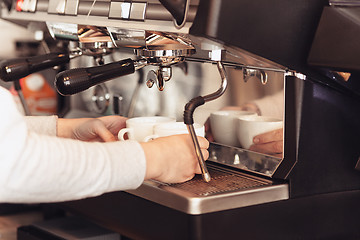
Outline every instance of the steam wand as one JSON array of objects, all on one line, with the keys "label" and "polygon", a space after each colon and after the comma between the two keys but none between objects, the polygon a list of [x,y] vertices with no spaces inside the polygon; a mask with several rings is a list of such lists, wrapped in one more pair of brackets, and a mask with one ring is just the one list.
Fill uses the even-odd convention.
[{"label": "steam wand", "polygon": [[220,97],[225,91],[227,87],[227,79],[225,70],[223,65],[220,61],[216,63],[222,80],[220,88],[216,92],[209,94],[205,96],[201,96],[194,98],[187,103],[185,107],[184,116],[184,122],[187,126],[189,132],[191,136],[199,163],[201,170],[203,179],[205,182],[209,182],[212,179],[207,169],[200,147],[194,128],[193,123],[194,125],[193,114],[197,107],[202,105],[206,102],[214,100]]}]

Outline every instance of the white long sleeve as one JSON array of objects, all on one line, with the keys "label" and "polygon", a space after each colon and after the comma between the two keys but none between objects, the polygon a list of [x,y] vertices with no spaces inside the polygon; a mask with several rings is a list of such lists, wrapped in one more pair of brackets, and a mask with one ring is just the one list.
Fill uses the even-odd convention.
[{"label": "white long sleeve", "polygon": [[134,141],[129,141],[105,143],[90,143],[69,139],[65,139],[43,134],[29,130],[27,120],[18,112],[10,94],[4,89],[0,87],[0,109],[1,113],[0,122],[0,202],[25,203],[54,202],[72,200],[94,196],[107,192],[137,188],[144,180],[146,168],[145,156],[140,144]]},{"label": "white long sleeve", "polygon": [[56,136],[57,134],[57,121],[58,117],[54,115],[52,116],[25,116],[24,119],[29,130],[30,131],[40,134],[43,134],[51,136]]},{"label": "white long sleeve", "polygon": [[283,90],[271,95],[267,96],[263,98],[259,99],[253,101],[258,107],[260,111],[261,115],[274,117],[276,118],[283,119],[284,109],[284,94]]}]

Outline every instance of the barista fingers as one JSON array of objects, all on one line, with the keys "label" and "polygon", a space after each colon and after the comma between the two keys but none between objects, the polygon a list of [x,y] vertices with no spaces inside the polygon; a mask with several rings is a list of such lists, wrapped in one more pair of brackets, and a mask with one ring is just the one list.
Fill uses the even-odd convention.
[{"label": "barista fingers", "polygon": [[[181,135],[159,138],[147,143],[139,143],[135,141],[117,141],[116,133],[125,125],[125,118],[118,116],[110,116],[93,119],[59,119],[55,116],[33,117],[24,117],[18,112],[12,97],[6,89],[0,87],[0,108],[2,112],[0,119],[0,202],[24,203],[55,202],[79,199],[99,195],[106,192],[138,188],[145,179],[154,179],[166,182],[183,182],[190,179],[200,171],[191,138],[187,135]],[[205,138],[199,137],[199,141],[204,157],[208,157],[208,142]]]}]

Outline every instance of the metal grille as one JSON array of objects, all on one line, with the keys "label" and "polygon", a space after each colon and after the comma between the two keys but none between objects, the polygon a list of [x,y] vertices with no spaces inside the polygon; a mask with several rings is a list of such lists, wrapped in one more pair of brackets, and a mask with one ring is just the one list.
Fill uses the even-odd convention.
[{"label": "metal grille", "polygon": [[170,186],[179,189],[195,194],[199,196],[205,196],[212,195],[220,193],[229,192],[239,190],[252,188],[267,185],[271,185],[271,182],[263,181],[251,178],[244,175],[236,174],[230,172],[222,171],[218,169],[209,169],[209,172],[212,178],[210,182],[206,183],[202,178],[200,174],[196,176],[191,180],[187,182],[178,184],[170,184]]}]

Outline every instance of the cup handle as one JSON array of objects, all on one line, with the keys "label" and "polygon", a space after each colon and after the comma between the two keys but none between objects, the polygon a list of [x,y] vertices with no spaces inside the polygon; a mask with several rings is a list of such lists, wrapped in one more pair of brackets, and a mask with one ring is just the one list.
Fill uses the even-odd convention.
[{"label": "cup handle", "polygon": [[128,139],[133,139],[133,129],[129,128],[124,128],[120,130],[118,134],[118,139],[122,141],[124,141],[127,139],[124,139],[124,137],[127,133]]},{"label": "cup handle", "polygon": [[158,135],[148,135],[150,136],[146,136],[143,141],[146,142],[150,142],[148,141],[153,140],[159,137]]}]

